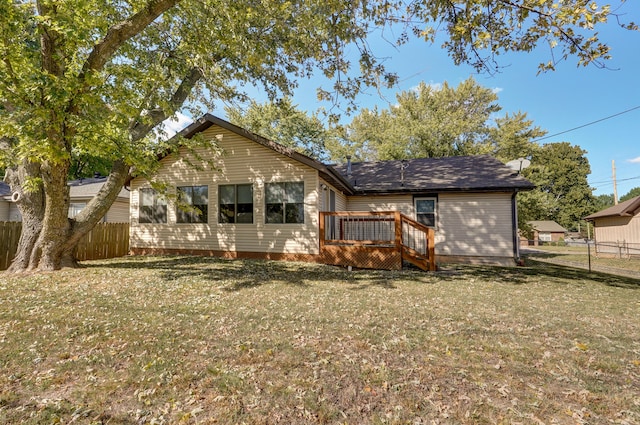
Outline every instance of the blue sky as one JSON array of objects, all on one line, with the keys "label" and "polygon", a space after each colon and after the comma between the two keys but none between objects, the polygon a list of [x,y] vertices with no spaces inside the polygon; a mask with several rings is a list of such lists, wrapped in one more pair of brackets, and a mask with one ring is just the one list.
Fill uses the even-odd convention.
[{"label": "blue sky", "polygon": [[[602,40],[611,46],[613,58],[607,63],[608,69],[600,69],[594,66],[577,67],[577,58],[570,58],[556,67],[556,71],[538,74],[538,63],[550,60],[550,50],[544,46],[531,53],[511,53],[497,57],[502,68],[496,75],[477,74],[471,66],[457,66],[438,45],[415,40],[397,49],[389,47],[388,43],[372,40],[374,51],[387,58],[386,65],[398,74],[400,82],[397,87],[382,92],[382,98],[375,89],[366,91],[357,98],[358,106],[386,108],[395,101],[395,93],[412,89],[421,81],[433,84],[440,84],[446,81],[453,87],[472,75],[480,85],[496,90],[499,97],[498,102],[502,107],[501,116],[505,113],[526,112],[529,119],[552,135],[566,131],[640,106],[640,33],[623,30],[612,24],[608,24],[599,31]],[[640,108],[583,128],[546,139],[540,143],[567,141],[587,151],[592,172],[588,179],[596,195],[613,193],[612,161],[615,161],[618,196],[622,196],[634,187],[640,187]],[[315,88],[327,82],[319,78],[308,81],[301,81],[293,99],[300,109],[312,112],[323,106],[316,101]],[[626,13],[622,20],[640,22],[640,10],[634,10],[628,2],[619,12]],[[256,91],[256,100],[265,101],[267,97]],[[220,109],[211,113],[224,117],[224,111]]]}]

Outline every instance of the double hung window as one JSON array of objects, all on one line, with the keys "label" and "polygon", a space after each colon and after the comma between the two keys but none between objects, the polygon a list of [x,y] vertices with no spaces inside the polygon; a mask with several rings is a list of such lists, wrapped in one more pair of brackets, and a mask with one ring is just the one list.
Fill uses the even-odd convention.
[{"label": "double hung window", "polygon": [[253,188],[252,184],[239,184],[235,185],[219,185],[219,223],[253,223]]},{"label": "double hung window", "polygon": [[187,186],[177,187],[177,193],[179,202],[186,205],[188,209],[177,208],[176,215],[177,223],[208,223],[208,186],[203,185],[201,186]]},{"label": "double hung window", "polygon": [[415,198],[414,203],[415,201],[416,220],[422,224],[429,227],[435,228],[437,224],[437,207],[436,209],[437,199],[435,198]]},{"label": "double hung window", "polygon": [[139,207],[139,223],[167,223],[167,205],[166,200],[162,198],[156,190],[149,188],[142,188],[139,192],[140,196]]},{"label": "double hung window", "polygon": [[304,182],[283,182],[281,183],[269,183],[265,185],[266,211],[265,223],[304,223]]}]

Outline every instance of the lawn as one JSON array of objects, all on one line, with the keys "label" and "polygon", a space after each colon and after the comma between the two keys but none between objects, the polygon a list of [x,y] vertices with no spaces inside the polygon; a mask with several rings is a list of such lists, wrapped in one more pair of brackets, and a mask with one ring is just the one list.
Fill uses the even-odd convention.
[{"label": "lawn", "polygon": [[559,262],[579,267],[588,268],[590,260],[592,269],[640,278],[640,259],[636,256],[629,258],[625,255],[619,258],[611,254],[596,254],[594,246],[590,246],[590,257],[586,246],[545,246],[532,247],[536,251],[526,254],[526,257],[536,260],[544,260],[558,263]]},{"label": "lawn", "polygon": [[48,424],[52,423],[101,424],[175,423],[266,424],[274,423],[399,424],[614,424],[640,424],[640,281],[548,265],[517,268],[461,267],[436,273],[359,271],[348,272],[340,268],[286,262],[234,261],[193,257],[135,257],[85,263],[82,269],[15,277],[0,274],[0,423]]}]

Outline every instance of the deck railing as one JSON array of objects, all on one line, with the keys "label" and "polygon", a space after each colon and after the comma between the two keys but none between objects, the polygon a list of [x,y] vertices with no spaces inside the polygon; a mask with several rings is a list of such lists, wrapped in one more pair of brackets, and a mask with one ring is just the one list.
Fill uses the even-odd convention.
[{"label": "deck railing", "polygon": [[379,212],[320,212],[320,249],[325,261],[330,264],[371,268],[401,269],[404,260],[426,270],[435,270],[434,239],[433,230],[396,211]]}]

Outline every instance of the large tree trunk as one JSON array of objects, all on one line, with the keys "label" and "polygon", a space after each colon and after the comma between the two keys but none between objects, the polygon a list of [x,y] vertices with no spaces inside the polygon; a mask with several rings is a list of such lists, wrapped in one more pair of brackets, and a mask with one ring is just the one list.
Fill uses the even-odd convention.
[{"label": "large tree trunk", "polygon": [[10,184],[13,192],[17,192],[21,195],[17,204],[22,216],[22,229],[16,253],[12,263],[8,269],[8,272],[19,272],[29,269],[31,263],[39,261],[39,250],[34,248],[42,230],[42,224],[44,213],[44,192],[41,186],[29,191],[25,190],[24,183],[29,175],[39,175],[39,165],[34,163],[28,163],[19,167],[15,170],[7,169],[5,180]]}]

